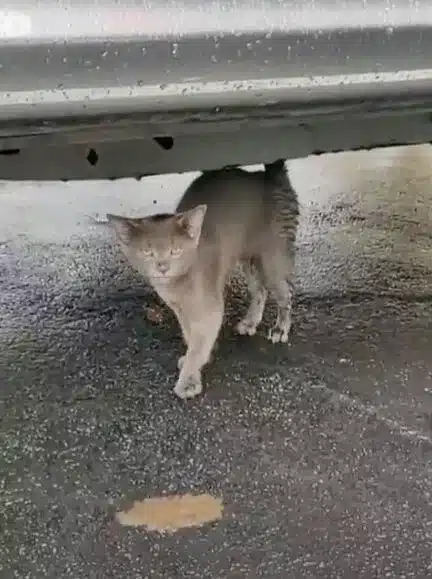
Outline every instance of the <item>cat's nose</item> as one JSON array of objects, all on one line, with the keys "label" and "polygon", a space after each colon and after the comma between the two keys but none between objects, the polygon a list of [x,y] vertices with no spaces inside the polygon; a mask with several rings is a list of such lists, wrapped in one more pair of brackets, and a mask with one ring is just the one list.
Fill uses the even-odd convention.
[{"label": "cat's nose", "polygon": [[168,271],[169,267],[169,265],[165,262],[157,262],[157,267],[158,271],[159,271],[164,274]]}]

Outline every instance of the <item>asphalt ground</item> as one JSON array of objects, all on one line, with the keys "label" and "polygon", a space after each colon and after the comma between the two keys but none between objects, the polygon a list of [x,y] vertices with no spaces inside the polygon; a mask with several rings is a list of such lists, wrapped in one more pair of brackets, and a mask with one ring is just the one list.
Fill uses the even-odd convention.
[{"label": "asphalt ground", "polygon": [[[171,208],[192,176],[167,176],[114,183],[0,183],[0,397],[0,573],[3,578],[81,579],[270,578],[424,578],[432,576],[432,243],[432,147],[423,146],[316,157],[292,162],[289,168],[302,205],[297,264],[297,296],[290,345],[272,345],[264,338],[274,310],[268,309],[262,331],[255,337],[237,337],[232,329],[247,305],[243,280],[234,278],[228,292],[227,315],[215,360],[206,370],[204,395],[191,401],[180,401],[173,393],[177,359],[183,349],[174,317],[122,259],[105,225],[94,223],[107,212],[146,213]],[[202,526],[165,533],[121,525],[115,515],[136,500],[182,493],[208,494],[223,501],[222,518]]]}]

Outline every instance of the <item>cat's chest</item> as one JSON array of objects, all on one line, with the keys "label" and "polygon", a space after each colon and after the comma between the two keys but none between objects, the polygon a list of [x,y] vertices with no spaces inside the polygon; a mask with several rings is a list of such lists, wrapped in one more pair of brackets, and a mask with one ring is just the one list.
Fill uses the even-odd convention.
[{"label": "cat's chest", "polygon": [[183,293],[179,287],[175,284],[164,285],[163,283],[159,285],[154,285],[154,288],[162,300],[170,307],[174,309],[178,307],[183,300]]},{"label": "cat's chest", "polygon": [[153,286],[156,291],[160,297],[164,300],[166,304],[170,306],[174,304],[176,301],[176,291],[172,287],[163,285],[155,284]]},{"label": "cat's chest", "polygon": [[193,299],[195,293],[194,288],[185,287],[184,284],[176,283],[176,284],[153,286],[162,300],[171,308],[175,310],[183,309],[191,299]]}]

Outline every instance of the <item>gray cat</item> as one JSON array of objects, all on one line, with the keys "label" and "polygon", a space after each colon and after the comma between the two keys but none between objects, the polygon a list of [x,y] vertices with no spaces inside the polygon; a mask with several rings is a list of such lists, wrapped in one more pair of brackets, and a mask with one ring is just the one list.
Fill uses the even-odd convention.
[{"label": "gray cat", "polygon": [[238,333],[253,336],[262,318],[268,292],[272,293],[278,305],[277,321],[267,336],[271,342],[287,342],[291,324],[292,294],[292,279],[294,267],[294,249],[299,212],[297,196],[289,181],[284,161],[280,160],[265,166],[265,171],[250,172],[237,168],[205,172],[190,184],[179,203],[174,214],[162,214],[140,218],[130,218],[107,214],[108,220],[114,229],[122,250],[131,265],[147,279],[159,295],[175,313],[181,327],[187,350],[177,363],[180,371],[174,391],[181,399],[192,398],[202,392],[201,369],[208,363],[222,324],[224,309],[224,287],[228,276],[237,263],[241,263],[247,279],[251,300],[247,313],[237,326]]}]

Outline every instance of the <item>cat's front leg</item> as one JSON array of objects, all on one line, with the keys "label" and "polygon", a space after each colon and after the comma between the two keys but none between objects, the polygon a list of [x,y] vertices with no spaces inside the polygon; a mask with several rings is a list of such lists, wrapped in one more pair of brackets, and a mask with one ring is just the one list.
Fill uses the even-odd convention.
[{"label": "cat's front leg", "polygon": [[[176,316],[180,326],[182,333],[183,339],[187,348],[189,341],[189,336],[190,330],[188,317],[184,315],[182,309],[176,304],[170,304],[171,308]],[[185,354],[179,357],[177,364],[178,369],[181,370],[185,358]]]},{"label": "cat's front leg", "polygon": [[206,304],[205,312],[200,315],[194,312],[195,319],[189,325],[190,330],[188,338],[189,339],[187,352],[182,361],[180,373],[174,391],[179,398],[185,399],[192,398],[198,395],[202,392],[202,388],[201,369],[208,363],[213,348],[219,333],[222,322],[223,314],[223,299]]},{"label": "cat's front leg", "polygon": [[[179,357],[177,364],[178,369],[181,370],[183,366],[184,361],[186,357],[186,355],[183,355]],[[213,347],[209,358],[208,363],[212,362],[213,356],[218,347],[218,342],[216,341]]]}]

